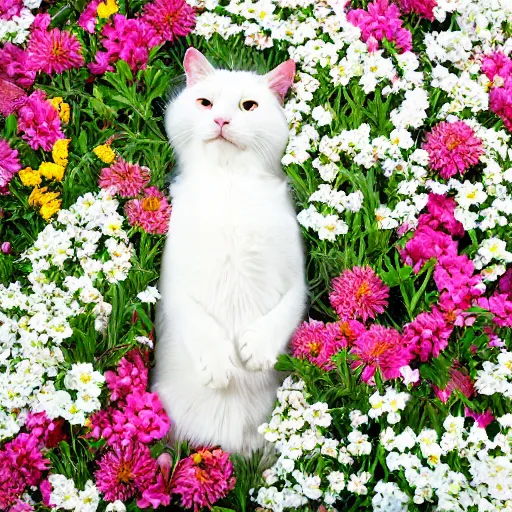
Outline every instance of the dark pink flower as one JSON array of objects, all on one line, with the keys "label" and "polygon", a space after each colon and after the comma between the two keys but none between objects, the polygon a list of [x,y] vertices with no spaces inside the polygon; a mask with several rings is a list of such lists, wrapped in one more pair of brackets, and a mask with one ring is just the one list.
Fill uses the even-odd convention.
[{"label": "dark pink flower", "polygon": [[48,479],[44,479],[39,485],[39,489],[41,493],[42,499],[42,504],[48,507],[50,507],[50,500],[52,487]]},{"label": "dark pink flower", "polygon": [[509,268],[504,275],[500,278],[499,283],[499,289],[500,293],[507,294],[507,299],[512,301],[512,268]]},{"label": "dark pink flower", "polygon": [[171,213],[171,207],[163,193],[159,191],[156,187],[149,187],[144,190],[144,197],[141,199],[134,199],[127,202],[125,206],[125,210],[130,224],[141,228],[148,233],[153,234],[164,234],[167,232]]},{"label": "dark pink flower", "polygon": [[415,351],[419,356],[422,362],[426,362],[431,357],[437,358],[442,350],[446,348],[450,336],[453,330],[453,326],[447,322],[443,314],[438,309],[433,309],[432,312],[425,312],[420,314],[410,323],[404,327],[403,338],[406,344],[415,347]]},{"label": "dark pink flower", "polygon": [[18,151],[11,148],[6,140],[0,138],[0,195],[9,193],[8,185],[15,174],[22,168],[18,157]]},{"label": "dark pink flower", "polygon": [[505,83],[503,87],[493,87],[490,92],[489,101],[490,110],[500,117],[509,131],[512,131],[512,78],[509,78]]},{"label": "dark pink flower", "polygon": [[441,389],[434,385],[433,387],[436,395],[443,403],[447,402],[452,393],[456,390],[460,392],[468,398],[471,398],[475,393],[474,387],[470,376],[465,368],[460,367],[458,363],[455,361],[453,366],[449,371],[450,379],[445,388]]},{"label": "dark pink flower", "polygon": [[99,180],[99,187],[107,189],[112,193],[118,194],[122,197],[135,197],[139,195],[144,187],[149,183],[150,177],[150,170],[146,167],[142,167],[137,164],[130,163],[121,158],[117,158],[111,166],[102,169]]},{"label": "dark pink flower", "polygon": [[480,297],[477,301],[478,306],[489,311],[494,315],[493,322],[500,327],[512,327],[512,301],[508,299],[507,294],[496,293],[489,298]]},{"label": "dark pink flower", "polygon": [[20,109],[18,113],[18,133],[22,133],[22,138],[29,144],[32,149],[37,149],[41,148],[45,151],[50,151],[57,140],[65,137],[61,129],[61,123],[58,112],[46,98],[46,94],[41,90],[35,90],[27,99],[25,103]]},{"label": "dark pink flower", "polygon": [[22,0],[0,0],[0,20],[4,20],[9,21],[15,16],[19,16],[24,5]]},{"label": "dark pink flower", "polygon": [[468,169],[478,163],[480,158],[484,152],[482,141],[476,136],[472,128],[461,120],[453,123],[447,122],[442,122],[435,126],[426,136],[426,142],[423,147],[428,153],[430,161],[430,167],[435,170],[439,171],[440,176],[447,179],[459,173],[462,174]]},{"label": "dark pink flower", "polygon": [[29,58],[27,52],[19,47],[7,42],[1,50],[0,48],[0,77],[13,83],[18,86],[26,88],[31,87],[35,80],[36,72],[30,68],[28,64]]},{"label": "dark pink flower", "polygon": [[162,44],[167,41],[172,42],[178,37],[188,35],[193,29],[195,25],[195,12],[185,0],[155,0],[149,3],[144,6],[142,19],[152,25],[158,36],[158,44]]},{"label": "dark pink flower", "polygon": [[24,90],[19,87],[12,82],[0,77],[0,114],[6,117],[17,111],[25,103],[27,96]]},{"label": "dark pink flower", "polygon": [[331,284],[333,289],[329,296],[332,305],[341,320],[356,319],[361,317],[364,323],[368,318],[375,318],[378,314],[383,312],[388,303],[389,289],[375,273],[370,267],[356,267],[344,270],[338,278],[333,279]]},{"label": "dark pink flower", "polygon": [[144,353],[134,348],[124,356],[119,362],[116,372],[110,371],[106,371],[104,375],[107,385],[111,392],[110,400],[114,401],[125,398],[129,393],[134,392],[140,393],[145,391],[147,387],[148,377],[148,371],[147,367],[148,361],[147,353]]},{"label": "dark pink flower", "polygon": [[141,443],[151,443],[152,441],[164,438],[169,429],[170,422],[157,394],[148,392],[138,393],[134,392],[126,397],[127,404],[124,410],[129,423],[135,426],[137,438]]},{"label": "dark pink flower", "polygon": [[398,5],[402,11],[407,14],[412,13],[418,14],[418,15],[431,21],[434,21],[434,16],[433,11],[437,4],[437,0],[395,0]]},{"label": "dark pink flower", "polygon": [[377,48],[376,42],[381,41],[385,38],[389,41],[395,43],[398,49],[403,52],[412,50],[412,35],[410,31],[402,27],[402,22],[399,9],[395,4],[389,4],[388,0],[376,0],[369,4],[367,10],[361,9],[350,10],[347,14],[347,20],[354,25],[360,28],[361,32],[361,37],[363,41],[369,43],[369,50],[375,51]]},{"label": "dark pink flower", "polygon": [[218,500],[225,497],[235,486],[234,468],[229,458],[229,454],[219,449],[210,450],[204,449],[193,454],[179,462],[173,476],[171,490],[173,494],[181,495],[181,506],[188,509],[192,508],[197,512],[204,507],[210,508]]},{"label": "dark pink flower", "polygon": [[13,251],[12,250],[10,242],[4,242],[0,244],[0,251],[4,254],[9,254]]},{"label": "dark pink flower", "polygon": [[372,324],[370,329],[358,337],[354,342],[351,352],[356,358],[353,364],[354,369],[362,365],[364,367],[361,377],[364,382],[369,383],[373,383],[373,377],[377,369],[379,369],[384,380],[401,377],[400,368],[408,365],[414,357],[413,352],[416,346],[408,344],[407,340],[403,340],[399,332],[392,328],[386,328],[377,324]]},{"label": "dark pink flower", "polygon": [[43,71],[51,75],[55,73],[59,74],[69,69],[82,67],[84,63],[81,51],[81,45],[76,36],[67,31],[56,28],[48,30],[50,19],[49,14],[38,14],[34,23],[35,29],[33,29],[28,43],[27,51],[29,58],[29,68],[36,71]]},{"label": "dark pink flower", "polygon": [[83,12],[81,14],[77,22],[79,26],[88,32],[94,34],[97,22],[97,10],[100,0],[91,0],[87,5]]},{"label": "dark pink flower", "polygon": [[486,428],[495,418],[490,409],[489,409],[482,413],[477,413],[473,411],[467,406],[464,409],[464,415],[475,420],[480,428]]},{"label": "dark pink flower", "polygon": [[489,80],[494,81],[496,75],[505,80],[512,74],[512,60],[502,52],[497,51],[483,57],[481,69],[489,79]]},{"label": "dark pink flower", "polygon": [[425,225],[435,230],[446,230],[451,236],[460,237],[464,236],[464,229],[462,224],[454,218],[454,214],[456,206],[455,200],[444,195],[441,195],[430,193],[428,199],[427,208],[429,213],[420,215],[418,219],[418,225],[421,226]]},{"label": "dark pink flower", "polygon": [[64,419],[56,419],[52,420],[47,416],[45,412],[35,413],[30,412],[27,417],[25,426],[32,436],[35,436],[39,441],[41,447],[52,448],[56,446],[59,442],[65,438],[64,429]]},{"label": "dark pink flower", "polygon": [[10,507],[9,512],[30,512],[34,511],[34,509],[32,505],[20,499],[18,499],[16,503]]}]

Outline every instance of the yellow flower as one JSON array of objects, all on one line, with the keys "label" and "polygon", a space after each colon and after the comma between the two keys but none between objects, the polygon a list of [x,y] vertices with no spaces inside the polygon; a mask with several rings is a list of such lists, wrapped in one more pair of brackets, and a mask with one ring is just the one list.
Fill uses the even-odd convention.
[{"label": "yellow flower", "polygon": [[55,163],[49,162],[43,162],[40,166],[39,171],[45,178],[50,180],[54,179],[60,182],[63,178],[65,170],[63,166]]},{"label": "yellow flower", "polygon": [[100,145],[94,148],[93,151],[100,160],[108,164],[112,163],[116,159],[116,154],[108,144],[103,144],[105,145]]},{"label": "yellow flower", "polygon": [[100,3],[97,8],[97,14],[99,18],[107,18],[119,11],[119,6],[117,5],[116,0],[107,0]]},{"label": "yellow flower", "polygon": [[60,210],[61,205],[62,201],[59,199],[55,199],[46,203],[41,207],[40,212],[41,216],[46,220],[49,221],[52,216]]},{"label": "yellow flower", "polygon": [[68,163],[68,154],[69,156],[68,147],[71,139],[58,139],[55,143],[52,149],[52,156],[55,163],[65,168]]},{"label": "yellow flower", "polygon": [[62,97],[55,97],[49,100],[52,105],[59,113],[59,117],[64,123],[68,123],[70,118],[70,108],[69,104],[64,102]]},{"label": "yellow flower", "polygon": [[59,197],[60,193],[58,192],[47,192],[48,187],[39,188],[35,187],[29,197],[29,204],[35,207],[39,206],[43,206],[53,201]]},{"label": "yellow flower", "polygon": [[20,178],[23,185],[27,186],[32,187],[36,186],[40,184],[42,180],[39,171],[33,169],[28,166],[26,169],[20,170],[18,174]]}]

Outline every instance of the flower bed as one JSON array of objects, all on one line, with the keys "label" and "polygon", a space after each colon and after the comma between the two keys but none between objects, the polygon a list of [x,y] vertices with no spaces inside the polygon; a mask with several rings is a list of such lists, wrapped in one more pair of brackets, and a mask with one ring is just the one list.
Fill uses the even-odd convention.
[{"label": "flower bed", "polygon": [[[512,510],[512,256],[510,220],[512,213],[512,5],[509,0],[398,0],[352,1],[273,0],[220,2],[216,0],[80,1],[0,0],[0,509],[15,512],[35,510],[119,511],[158,508],[229,511],[262,510]],[[291,137],[282,164],[291,182],[306,243],[311,305],[308,320],[299,326],[277,368],[290,373],[277,393],[275,410],[259,431],[276,451],[275,459],[245,459],[216,447],[166,446],[169,419],[148,384],[154,340],[152,319],[161,253],[172,208],[165,190],[175,162],[163,130],[162,116],[168,91],[179,86],[184,52],[190,44],[202,50],[216,65],[265,71],[291,56],[298,66],[295,82],[285,106]]]}]

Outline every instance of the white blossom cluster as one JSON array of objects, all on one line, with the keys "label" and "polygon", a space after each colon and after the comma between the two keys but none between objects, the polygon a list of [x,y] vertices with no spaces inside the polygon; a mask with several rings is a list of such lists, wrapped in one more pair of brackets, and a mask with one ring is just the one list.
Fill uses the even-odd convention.
[{"label": "white blossom cluster", "polygon": [[[73,479],[69,479],[61,474],[52,474],[47,478],[52,487],[50,498],[50,502],[53,508],[59,510],[66,510],[78,512],[95,512],[100,502],[100,497],[99,492],[94,483],[90,480],[87,481],[83,490],[77,490]],[[112,507],[110,510],[114,510]]]},{"label": "white blossom cluster", "polygon": [[31,11],[38,8],[40,5],[42,0],[23,0],[24,7],[21,8],[19,15],[15,15],[8,19],[0,19],[0,42],[9,41],[15,44],[20,44],[26,41],[29,35],[29,30],[35,18]]},{"label": "white blossom cluster", "polygon": [[64,364],[62,345],[72,342],[73,330],[69,320],[80,315],[90,315],[94,320],[94,327],[100,334],[106,330],[112,306],[105,301],[99,289],[103,278],[112,284],[125,279],[131,266],[132,249],[122,226],[123,219],[117,212],[118,202],[103,192],[83,196],[70,208],[59,212],[57,220],[40,232],[34,245],[22,256],[30,262],[32,269],[27,278],[30,285],[27,290],[20,282],[12,283],[7,287],[0,286],[0,389],[0,439],[11,437],[19,431],[24,415],[17,412],[27,410],[46,411],[50,418],[61,416],[73,424],[84,424],[87,414],[99,408],[100,387],[103,377],[95,372],[90,364],[78,364],[69,369],[64,381],[67,390],[55,388],[55,380]]},{"label": "white blossom cluster", "polygon": [[512,353],[504,350],[497,356],[497,362],[488,361],[484,361],[483,365],[483,369],[478,371],[475,380],[475,388],[481,395],[491,395],[498,393],[503,395],[508,398],[512,398]]}]

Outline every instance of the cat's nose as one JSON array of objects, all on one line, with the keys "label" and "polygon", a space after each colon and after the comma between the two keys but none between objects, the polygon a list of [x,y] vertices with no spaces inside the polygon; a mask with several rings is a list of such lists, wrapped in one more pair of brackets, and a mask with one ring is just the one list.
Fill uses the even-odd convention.
[{"label": "cat's nose", "polygon": [[214,121],[222,130],[223,126],[229,124],[229,120],[224,118],[215,118]]}]

